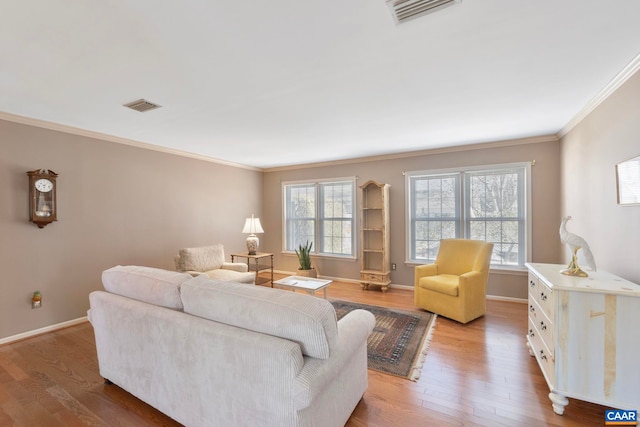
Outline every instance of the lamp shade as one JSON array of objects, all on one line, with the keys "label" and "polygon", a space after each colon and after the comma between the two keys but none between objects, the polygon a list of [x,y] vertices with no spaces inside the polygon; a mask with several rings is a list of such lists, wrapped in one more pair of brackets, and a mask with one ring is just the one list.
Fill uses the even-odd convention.
[{"label": "lamp shade", "polygon": [[259,218],[254,218],[253,214],[252,217],[246,219],[242,233],[247,234],[265,233],[261,225],[260,220]]}]

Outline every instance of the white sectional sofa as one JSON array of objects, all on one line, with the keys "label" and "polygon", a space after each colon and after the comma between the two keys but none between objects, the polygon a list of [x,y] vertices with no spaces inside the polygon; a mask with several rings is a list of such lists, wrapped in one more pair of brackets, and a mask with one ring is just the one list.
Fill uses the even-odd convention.
[{"label": "white sectional sofa", "polygon": [[337,322],[333,306],[326,300],[276,289],[213,280],[205,276],[192,277],[188,274],[137,266],[118,266],[102,272],[104,290],[90,293],[89,319],[94,327],[100,372],[102,376],[186,426],[343,426],[367,388],[367,339],[375,324],[373,314],[357,309]]}]

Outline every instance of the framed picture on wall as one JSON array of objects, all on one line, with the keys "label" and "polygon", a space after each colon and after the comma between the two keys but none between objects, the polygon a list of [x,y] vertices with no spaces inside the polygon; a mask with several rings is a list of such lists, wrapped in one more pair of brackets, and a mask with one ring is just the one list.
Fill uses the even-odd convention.
[{"label": "framed picture on wall", "polygon": [[640,205],[640,156],[621,162],[616,165],[617,196],[618,204],[623,205]]}]

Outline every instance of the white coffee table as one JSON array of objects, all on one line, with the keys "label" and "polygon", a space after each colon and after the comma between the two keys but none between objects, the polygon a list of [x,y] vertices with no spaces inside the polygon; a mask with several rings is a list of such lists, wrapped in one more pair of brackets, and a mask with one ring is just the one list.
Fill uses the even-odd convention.
[{"label": "white coffee table", "polygon": [[294,291],[301,290],[308,292],[314,296],[316,291],[323,290],[323,296],[326,300],[326,288],[333,282],[330,280],[326,280],[307,277],[299,276],[290,276],[273,282],[273,284],[285,289],[289,289]]}]

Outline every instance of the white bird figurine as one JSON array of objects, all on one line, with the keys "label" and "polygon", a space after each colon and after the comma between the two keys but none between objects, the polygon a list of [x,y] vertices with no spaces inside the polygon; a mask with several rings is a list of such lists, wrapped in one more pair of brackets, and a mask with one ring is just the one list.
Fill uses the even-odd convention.
[{"label": "white bird figurine", "polygon": [[573,217],[570,216],[565,216],[562,220],[559,232],[560,236],[561,242],[569,245],[572,250],[572,260],[566,269],[562,270],[561,273],[563,274],[582,277],[588,277],[587,273],[580,269],[577,262],[577,253],[579,249],[583,249],[583,252],[586,264],[594,271],[596,271],[596,264],[592,253],[586,241],[581,237],[568,231],[566,227],[567,222]]}]

